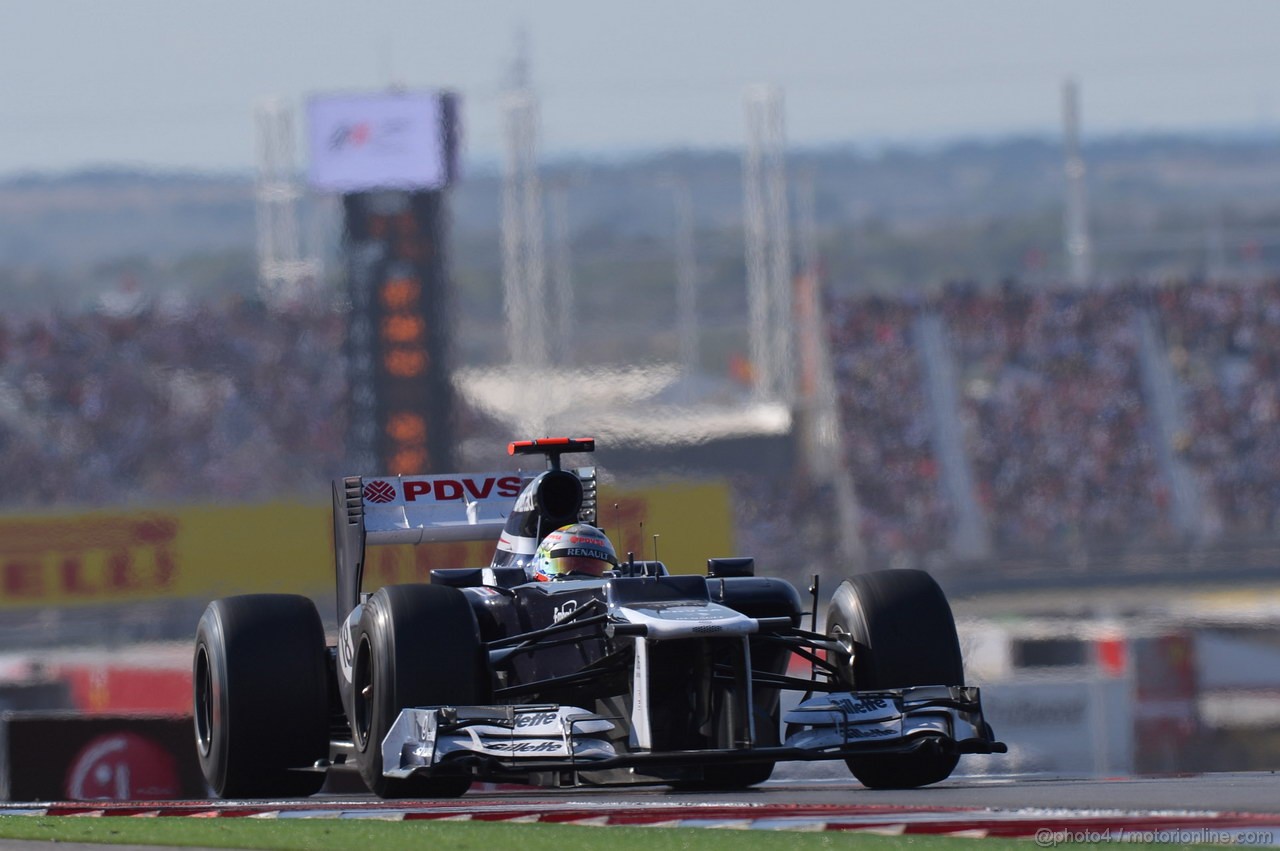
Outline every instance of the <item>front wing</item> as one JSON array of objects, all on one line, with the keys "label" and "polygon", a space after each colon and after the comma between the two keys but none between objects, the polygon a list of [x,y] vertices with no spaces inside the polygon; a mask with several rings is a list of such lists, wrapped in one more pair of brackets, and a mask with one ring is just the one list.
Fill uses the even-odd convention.
[{"label": "front wing", "polygon": [[869,754],[903,754],[926,748],[945,753],[1004,753],[1007,746],[995,740],[982,716],[979,689],[970,687],[924,686],[868,692],[834,692],[807,699],[785,715],[786,737],[781,746],[675,751],[658,751],[629,747],[624,736],[608,734],[627,723],[626,719],[605,717],[577,707],[553,705],[427,707],[402,710],[383,743],[384,775],[400,778],[446,766],[449,771],[463,770],[480,778],[504,779],[538,773],[702,764],[829,760]]}]

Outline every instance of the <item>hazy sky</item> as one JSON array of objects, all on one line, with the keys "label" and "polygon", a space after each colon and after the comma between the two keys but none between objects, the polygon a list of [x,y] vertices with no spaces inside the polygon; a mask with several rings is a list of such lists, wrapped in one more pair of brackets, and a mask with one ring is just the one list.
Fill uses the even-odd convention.
[{"label": "hazy sky", "polygon": [[337,3],[320,0],[222,0],[213,4],[166,0],[0,1],[0,172],[55,171],[101,164],[216,170],[252,168],[253,104],[268,95],[299,105],[309,92],[378,90],[390,84],[457,89],[464,98],[466,154],[472,161],[495,158],[501,146],[498,98],[521,26],[529,35],[533,80],[541,96],[544,152],[606,154],[674,147],[741,147],[744,135],[742,91],[751,82],[775,83],[786,92],[788,138],[798,145],[925,140],[1016,132],[1057,133],[1061,82],[1071,74],[1080,82],[1086,134],[1124,131],[1276,128],[1280,101],[1280,3],[1269,0],[965,0],[841,2],[694,0],[488,2],[484,0],[377,0]]}]

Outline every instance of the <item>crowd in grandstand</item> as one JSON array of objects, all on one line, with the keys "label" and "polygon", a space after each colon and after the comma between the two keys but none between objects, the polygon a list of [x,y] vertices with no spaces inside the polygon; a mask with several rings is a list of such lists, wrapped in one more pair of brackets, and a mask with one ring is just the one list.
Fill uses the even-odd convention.
[{"label": "crowd in grandstand", "polygon": [[137,502],[267,498],[312,490],[340,471],[345,437],[345,380],[342,360],[344,316],[323,310],[268,311],[256,304],[238,301],[169,311],[141,303],[130,309],[0,320],[0,474],[6,483],[4,502],[7,508],[70,504],[101,506]]},{"label": "crowd in grandstand", "polygon": [[914,308],[910,303],[873,297],[833,303],[829,323],[832,345],[832,364],[845,437],[845,461],[855,483],[860,508],[863,544],[875,560],[882,560],[898,553],[923,554],[945,548],[949,514],[932,445],[932,416],[925,394],[919,352],[912,342]]},{"label": "crowd in grandstand", "polygon": [[1280,280],[1244,286],[1215,283],[1182,284],[1165,288],[1157,294],[1156,303],[1170,358],[1184,388],[1183,413],[1185,428],[1178,449],[1193,469],[1213,532],[1254,535],[1274,532],[1280,522]]},{"label": "crowd in grandstand", "polygon": [[[1280,510],[1280,282],[1231,284],[1201,283],[1103,290],[952,287],[930,301],[869,296],[833,300],[829,312],[831,352],[844,438],[844,458],[857,495],[863,542],[876,562],[946,551],[956,522],[955,495],[944,486],[936,440],[940,413],[926,383],[918,319],[927,310],[941,317],[958,385],[958,428],[984,524],[997,551],[1033,551],[1107,541],[1130,543],[1169,541],[1188,530],[1173,528],[1167,458],[1188,464],[1211,535],[1275,534]],[[27,318],[0,317],[0,464],[6,510],[51,506],[264,498],[324,492],[328,479],[345,471],[344,315],[324,307],[271,311],[249,301],[167,310],[154,305]],[[1175,455],[1161,454],[1144,383],[1137,321],[1144,313],[1156,329],[1181,400]]]},{"label": "crowd in grandstand", "polygon": [[[943,319],[959,385],[959,418],[978,503],[996,552],[1026,552],[1108,544],[1126,546],[1168,542],[1190,535],[1275,534],[1280,517],[1280,304],[1280,283],[1176,283],[1145,289],[1126,287],[1099,289],[952,286],[930,302],[855,297],[832,304],[831,338],[849,471],[854,478],[864,519],[862,535],[872,555],[946,547],[948,513],[929,431],[948,412],[933,409],[923,394],[918,348],[911,339],[922,311],[936,311]],[[1194,474],[1196,507],[1208,522],[1198,529],[1174,528],[1169,471],[1160,465],[1153,409],[1143,387],[1138,317],[1145,312],[1163,343],[1155,352],[1172,372],[1180,403],[1172,463],[1187,462]]]},{"label": "crowd in grandstand", "polygon": [[1142,393],[1136,316],[1140,301],[1127,289],[1029,291],[1010,288],[994,294],[956,286],[942,298],[941,305],[961,379],[966,441],[981,501],[995,544],[1002,549],[1071,545],[1074,541],[1161,536],[1168,534],[1168,491],[1157,465],[1153,433]]}]

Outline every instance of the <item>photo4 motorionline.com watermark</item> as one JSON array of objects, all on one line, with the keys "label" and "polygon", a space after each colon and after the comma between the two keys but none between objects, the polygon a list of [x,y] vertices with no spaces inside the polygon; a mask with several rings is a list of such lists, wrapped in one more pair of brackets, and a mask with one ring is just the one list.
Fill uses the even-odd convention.
[{"label": "photo4 motorionline.com watermark", "polygon": [[1034,838],[1038,847],[1047,848],[1071,844],[1140,843],[1180,845],[1216,845],[1261,846],[1276,845],[1278,837],[1275,830],[1208,828],[1168,828],[1148,829],[1110,827],[1103,829],[1058,829],[1042,828],[1036,831]]}]

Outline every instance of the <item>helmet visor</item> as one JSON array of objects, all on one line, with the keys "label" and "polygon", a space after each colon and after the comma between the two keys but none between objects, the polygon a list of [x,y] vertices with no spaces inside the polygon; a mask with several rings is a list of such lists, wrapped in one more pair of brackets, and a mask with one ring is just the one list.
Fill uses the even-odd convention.
[{"label": "helmet visor", "polygon": [[603,576],[607,571],[612,569],[612,564],[606,560],[584,556],[567,556],[550,559],[550,565],[555,574],[563,576],[571,573],[596,577]]}]

